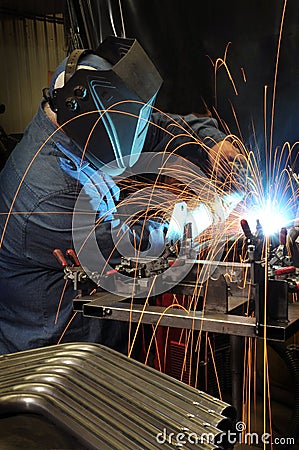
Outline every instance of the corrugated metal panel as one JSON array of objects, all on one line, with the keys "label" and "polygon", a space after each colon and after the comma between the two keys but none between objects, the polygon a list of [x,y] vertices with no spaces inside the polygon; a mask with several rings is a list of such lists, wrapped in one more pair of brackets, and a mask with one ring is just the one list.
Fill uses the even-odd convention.
[{"label": "corrugated metal panel", "polygon": [[22,133],[34,115],[39,104],[42,95],[41,89],[48,86],[48,71],[54,71],[59,62],[66,56],[66,52],[63,23],[58,23],[54,15],[53,21],[21,18],[6,17],[1,19],[0,26],[0,62],[2,66],[0,70],[0,102],[6,104],[6,112],[0,116],[0,122],[7,133]]}]

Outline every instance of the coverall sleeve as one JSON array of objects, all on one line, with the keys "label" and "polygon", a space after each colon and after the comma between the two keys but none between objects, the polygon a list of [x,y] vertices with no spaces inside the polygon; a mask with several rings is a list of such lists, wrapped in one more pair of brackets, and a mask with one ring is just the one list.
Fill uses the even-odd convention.
[{"label": "coverall sleeve", "polygon": [[143,150],[145,152],[168,152],[177,154],[187,159],[204,170],[208,168],[209,164],[208,155],[209,148],[213,147],[217,143],[223,140],[226,136],[218,127],[218,123],[214,118],[206,117],[198,117],[193,114],[182,116],[175,114],[166,114],[155,111],[152,115]]},{"label": "coverall sleeve", "polygon": [[[62,192],[50,196],[40,202],[27,218],[25,231],[24,235],[25,253],[26,258],[31,261],[32,266],[50,268],[61,268],[52,253],[55,248],[60,248],[65,255],[66,250],[74,247],[74,237],[77,243],[77,247],[89,248],[92,250],[88,253],[89,263],[93,267],[97,267],[98,250],[102,254],[104,259],[112,266],[120,263],[121,256],[115,248],[115,243],[112,236],[122,235],[122,225],[114,226],[113,220],[109,220],[105,221],[91,217],[90,211],[74,211],[76,200],[76,194],[73,192]],[[149,230],[149,226],[155,226],[155,224],[150,222],[145,225],[141,222],[136,222],[132,228],[126,230],[132,243],[139,245],[141,237],[141,244],[140,248],[143,252],[148,246]],[[79,214],[80,220],[74,222],[73,214]],[[89,200],[86,195],[87,204]]]}]

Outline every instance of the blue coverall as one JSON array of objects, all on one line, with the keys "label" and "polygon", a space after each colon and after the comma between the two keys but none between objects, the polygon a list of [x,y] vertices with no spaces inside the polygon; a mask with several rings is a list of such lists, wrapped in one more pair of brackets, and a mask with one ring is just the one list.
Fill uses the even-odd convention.
[{"label": "blue coverall", "polygon": [[[37,113],[27,128],[21,141],[13,151],[0,175],[0,354],[9,353],[44,346],[56,344],[73,314],[72,301],[76,294],[70,282],[64,293],[57,319],[56,314],[65,283],[62,270],[52,254],[53,248],[60,248],[63,252],[72,247],[72,213],[80,187],[81,179],[77,162],[81,155],[79,149],[61,129],[57,131],[55,124],[46,116],[42,102]],[[86,318],[77,313],[61,342],[80,341],[101,343],[125,353],[127,345],[127,333],[125,323]],[[163,151],[170,136],[162,130],[172,122],[160,113],[154,113],[151,120],[160,127],[150,126],[148,130],[144,148],[149,152]],[[200,139],[208,139],[204,142],[209,146],[223,139],[224,135],[220,132],[214,119],[208,118],[198,118],[193,115],[183,117]],[[109,255],[114,245],[111,239],[111,214],[107,216],[96,231],[99,245],[103,254]],[[201,147],[192,145],[189,150],[200,165],[206,160],[206,155]],[[111,205],[107,205],[107,198],[101,198],[99,214],[104,214]],[[116,252],[112,263],[116,263],[119,256]],[[96,169],[89,166],[89,173]],[[183,150],[188,154],[188,146]],[[182,130],[172,131],[179,134]],[[172,116],[179,121],[178,116]]]}]

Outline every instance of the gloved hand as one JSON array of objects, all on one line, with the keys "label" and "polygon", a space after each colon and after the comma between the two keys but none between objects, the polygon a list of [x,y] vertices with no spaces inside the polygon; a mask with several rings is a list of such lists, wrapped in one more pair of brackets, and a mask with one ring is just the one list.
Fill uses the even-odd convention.
[{"label": "gloved hand", "polygon": [[145,221],[139,220],[131,224],[124,223],[119,227],[112,227],[113,239],[119,253],[123,256],[133,258],[140,260],[143,258],[151,257],[155,258],[161,256],[165,248],[165,237],[168,226],[166,222],[159,218],[149,219]]},{"label": "gloved hand", "polygon": [[233,145],[229,140],[222,140],[212,147],[209,153],[209,158],[211,166],[212,177],[218,180],[224,185],[223,188],[227,187],[228,190],[244,191],[244,189],[250,181],[248,161],[238,148]]},{"label": "gloved hand", "polygon": [[230,182],[233,189],[238,191],[239,192],[243,192],[247,190],[249,186],[250,180],[248,163],[247,162],[243,157],[238,157],[240,158],[236,158],[232,161],[230,161],[231,167],[231,169]]},{"label": "gloved hand", "polygon": [[119,188],[110,176],[94,167],[90,162],[77,155],[65,148],[58,142],[57,146],[61,152],[66,156],[64,157],[60,157],[60,168],[64,171],[81,185],[87,197],[87,200],[94,210],[98,212],[98,217],[105,221],[111,220],[113,219],[113,215],[116,211],[115,202],[119,201],[120,192]]}]

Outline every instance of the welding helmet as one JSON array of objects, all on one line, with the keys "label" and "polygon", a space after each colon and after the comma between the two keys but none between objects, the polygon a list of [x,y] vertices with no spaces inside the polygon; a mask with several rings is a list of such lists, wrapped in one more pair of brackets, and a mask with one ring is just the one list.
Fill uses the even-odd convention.
[{"label": "welding helmet", "polygon": [[134,39],[120,38],[111,36],[104,40],[96,50],[75,50],[58,68],[52,79],[47,98],[51,108],[57,115],[57,121],[67,135],[79,146],[86,156],[96,167],[105,171],[111,175],[117,175],[121,173],[127,168],[133,166],[138,159],[143,146],[148,127],[150,114],[158,91],[162,83],[162,79],[154,65],[138,42]]}]

